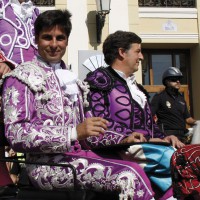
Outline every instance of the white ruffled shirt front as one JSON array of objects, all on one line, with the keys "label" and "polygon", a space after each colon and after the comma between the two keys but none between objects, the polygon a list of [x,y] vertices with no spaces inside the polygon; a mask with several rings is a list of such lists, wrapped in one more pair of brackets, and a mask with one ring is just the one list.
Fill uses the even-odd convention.
[{"label": "white ruffled shirt front", "polygon": [[68,70],[58,69],[54,71],[56,72],[55,73],[59,80],[60,84],[61,87],[65,94],[67,94],[69,97],[71,102],[73,103],[77,101],[78,99],[78,94],[79,92],[78,87],[76,83],[77,77],[78,79],[77,75],[76,75],[70,71]]},{"label": "white ruffled shirt front", "polygon": [[126,81],[130,91],[133,99],[143,108],[145,107],[147,100],[147,98],[145,94],[141,91],[140,91],[138,87],[137,87],[135,75],[133,74],[131,74],[133,75],[127,78],[126,77],[124,73],[118,70],[114,69],[119,75],[121,77]]},{"label": "white ruffled shirt front", "polygon": [[[76,83],[78,77],[77,76],[77,75],[72,72],[68,70],[64,69],[61,68],[60,63],[50,63],[50,65],[54,70],[57,77],[59,81],[61,88],[66,95],[69,96],[70,100],[72,103],[72,104],[78,100],[78,94],[79,92],[78,87]],[[71,140],[73,141],[77,139],[77,132],[76,127],[72,127],[71,130],[69,128],[69,132],[71,132]],[[77,116],[72,116],[75,117]]]}]

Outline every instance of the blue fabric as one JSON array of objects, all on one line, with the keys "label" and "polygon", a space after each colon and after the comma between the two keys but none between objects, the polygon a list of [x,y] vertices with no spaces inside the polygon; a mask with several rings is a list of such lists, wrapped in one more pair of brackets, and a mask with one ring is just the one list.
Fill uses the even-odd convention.
[{"label": "blue fabric", "polygon": [[175,150],[172,146],[168,146],[162,145],[152,144],[145,143],[141,144],[144,154],[146,158],[147,164],[144,168],[145,171],[152,182],[156,185],[163,191],[167,191],[172,184],[171,175],[170,163],[171,157]]}]

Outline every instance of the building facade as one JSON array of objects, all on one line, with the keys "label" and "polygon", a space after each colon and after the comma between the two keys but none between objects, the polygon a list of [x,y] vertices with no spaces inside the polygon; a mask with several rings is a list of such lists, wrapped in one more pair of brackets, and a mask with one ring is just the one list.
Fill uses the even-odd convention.
[{"label": "building facade", "polygon": [[64,59],[70,66],[73,71],[83,78],[87,72],[91,70],[91,67],[102,65],[101,57],[102,43],[109,33],[119,30],[131,31],[136,33],[141,36],[143,42],[142,45],[143,53],[145,58],[141,65],[140,69],[137,73],[137,80],[144,85],[148,91],[152,94],[162,89],[162,74],[169,66],[179,67],[184,75],[182,91],[184,94],[192,114],[196,119],[200,119],[200,95],[198,87],[200,84],[200,31],[199,27],[200,23],[200,1],[194,0],[157,1],[151,0],[111,0],[110,13],[106,16],[106,20],[102,32],[101,43],[97,43],[96,34],[96,0],[52,0],[46,1],[38,0],[34,0],[35,4],[44,3],[40,10],[53,9],[63,9],[67,8],[72,14],[72,32],[70,36],[69,45]]}]

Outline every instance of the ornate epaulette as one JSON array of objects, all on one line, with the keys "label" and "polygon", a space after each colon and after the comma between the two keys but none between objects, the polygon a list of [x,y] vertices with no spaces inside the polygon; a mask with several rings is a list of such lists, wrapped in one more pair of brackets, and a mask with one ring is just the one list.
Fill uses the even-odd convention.
[{"label": "ornate epaulette", "polygon": [[49,98],[45,88],[46,82],[47,77],[45,71],[40,67],[35,64],[36,63],[30,62],[26,62],[22,64],[9,73],[5,74],[0,81],[0,86],[2,85],[4,80],[8,77],[12,77],[16,78],[29,87],[30,89],[31,90],[36,93],[39,92],[43,93],[43,95],[41,98],[41,99],[48,100]]},{"label": "ornate epaulette", "polygon": [[87,78],[85,80],[90,86],[90,90],[95,90],[110,91],[112,88],[114,84],[114,80],[112,76],[106,68],[102,67],[101,67],[96,70],[92,72],[88,73]]}]

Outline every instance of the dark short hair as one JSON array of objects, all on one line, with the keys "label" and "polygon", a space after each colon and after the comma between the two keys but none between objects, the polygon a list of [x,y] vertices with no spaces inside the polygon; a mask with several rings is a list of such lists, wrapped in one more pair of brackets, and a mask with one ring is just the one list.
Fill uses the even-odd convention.
[{"label": "dark short hair", "polygon": [[136,43],[140,44],[142,41],[142,40],[139,36],[132,32],[122,31],[117,31],[114,33],[109,35],[106,39],[103,44],[103,53],[105,58],[105,62],[109,65],[111,65],[118,56],[119,56],[118,51],[119,48],[123,48],[125,51],[130,49],[131,45],[131,44]]},{"label": "dark short hair", "polygon": [[47,28],[52,28],[56,26],[59,26],[64,31],[68,38],[71,32],[72,26],[70,16],[71,18],[71,13],[67,10],[48,10],[43,12],[36,18],[36,20],[34,24],[35,37],[39,37],[40,32]]}]

